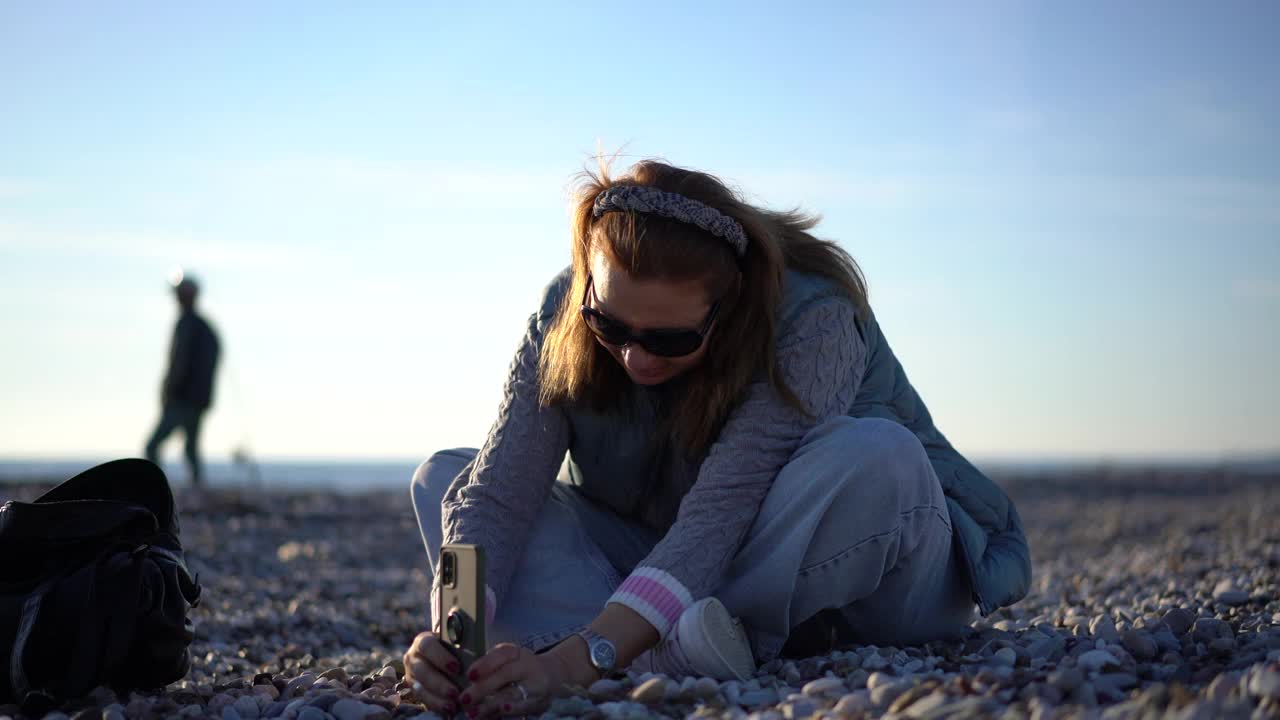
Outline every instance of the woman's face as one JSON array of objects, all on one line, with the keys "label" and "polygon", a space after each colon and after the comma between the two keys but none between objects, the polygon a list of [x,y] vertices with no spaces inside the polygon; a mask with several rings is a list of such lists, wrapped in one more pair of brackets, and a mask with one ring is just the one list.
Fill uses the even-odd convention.
[{"label": "woman's face", "polygon": [[[591,307],[628,326],[634,333],[659,329],[700,329],[712,309],[703,282],[696,280],[688,281],[640,280],[633,278],[615,264],[602,252],[593,252],[591,270],[594,286],[586,301]],[[707,352],[708,342],[704,341],[692,354],[678,357],[664,357],[651,354],[634,342],[621,347],[605,343],[597,337],[596,341],[612,355],[637,385],[658,385],[694,368]]]}]

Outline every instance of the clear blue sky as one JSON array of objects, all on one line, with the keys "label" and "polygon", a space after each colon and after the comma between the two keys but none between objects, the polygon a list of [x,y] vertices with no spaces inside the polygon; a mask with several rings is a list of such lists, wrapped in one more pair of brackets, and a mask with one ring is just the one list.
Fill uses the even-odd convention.
[{"label": "clear blue sky", "polygon": [[309,3],[4,3],[0,19],[0,456],[135,455],[158,414],[157,390],[175,311],[164,284],[171,267],[185,264],[206,281],[202,307],[224,337],[224,364],[205,444],[215,457],[246,441],[263,457],[421,457],[446,446],[480,444],[495,413],[507,365],[541,287],[568,259],[566,188],[597,148],[625,151],[624,161],[652,155],[722,175],[771,207],[801,206],[825,215],[818,234],[840,241],[863,265],[884,331],[944,431],[961,450],[977,458],[1218,456],[1280,448],[1280,19],[1280,4],[1265,1],[1206,3],[445,3],[363,4],[353,13]]}]

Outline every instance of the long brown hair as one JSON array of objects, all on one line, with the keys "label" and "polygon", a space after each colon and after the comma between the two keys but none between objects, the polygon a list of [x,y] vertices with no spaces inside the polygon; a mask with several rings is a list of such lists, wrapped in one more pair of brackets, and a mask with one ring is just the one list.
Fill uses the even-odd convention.
[{"label": "long brown hair", "polygon": [[[867,308],[866,285],[856,261],[838,245],[809,234],[820,218],[797,210],[773,211],[750,205],[715,176],[651,160],[638,161],[625,176],[610,177],[608,162],[602,158],[598,172],[584,171],[572,207],[572,282],[546,335],[539,360],[540,400],[543,405],[572,404],[602,411],[614,406],[631,383],[624,370],[597,342],[580,318],[578,305],[585,290],[593,250],[600,250],[633,278],[677,281],[702,280],[709,302],[720,299],[719,312],[702,362],[687,373],[687,385],[666,419],[667,429],[691,457],[699,456],[715,439],[746,388],[762,371],[786,403],[808,412],[785,383],[775,361],[776,313],[782,298],[783,271],[788,268],[825,277],[840,286],[861,310]],[[745,256],[738,260],[726,241],[695,226],[658,215],[613,211],[594,218],[593,205],[598,194],[615,185],[645,185],[693,198],[740,222],[749,240]]]}]

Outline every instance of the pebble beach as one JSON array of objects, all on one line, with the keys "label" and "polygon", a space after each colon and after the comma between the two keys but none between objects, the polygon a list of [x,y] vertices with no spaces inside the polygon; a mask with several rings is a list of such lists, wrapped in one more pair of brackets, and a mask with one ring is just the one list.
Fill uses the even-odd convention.
[{"label": "pebble beach", "polygon": [[[975,621],[962,639],[912,647],[848,646],[819,657],[775,660],[745,683],[631,674],[598,682],[554,702],[543,719],[714,718],[724,720],[822,720],[826,718],[1280,718],[1280,477],[1270,472],[1220,469],[1152,470],[1100,468],[997,478],[1017,503],[1033,551],[1034,575],[1030,594],[1016,605]],[[337,720],[434,719],[402,683],[401,653],[426,623],[427,565],[409,501],[406,490],[358,492],[216,490],[199,498],[177,489],[189,564],[204,587],[204,599],[193,612],[197,630],[191,673],[163,690],[119,696],[103,687],[84,700],[55,709],[47,718],[185,718]],[[3,498],[31,499],[47,485],[2,486]],[[0,719],[24,717],[15,706],[0,706]]]}]

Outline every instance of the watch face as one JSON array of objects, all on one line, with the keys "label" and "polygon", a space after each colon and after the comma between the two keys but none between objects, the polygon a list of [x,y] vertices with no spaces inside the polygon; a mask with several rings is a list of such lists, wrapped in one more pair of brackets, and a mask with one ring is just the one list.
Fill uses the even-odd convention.
[{"label": "watch face", "polygon": [[598,668],[604,670],[611,670],[614,666],[616,659],[616,650],[610,641],[604,640],[598,640],[591,645],[591,658],[594,665]]}]

